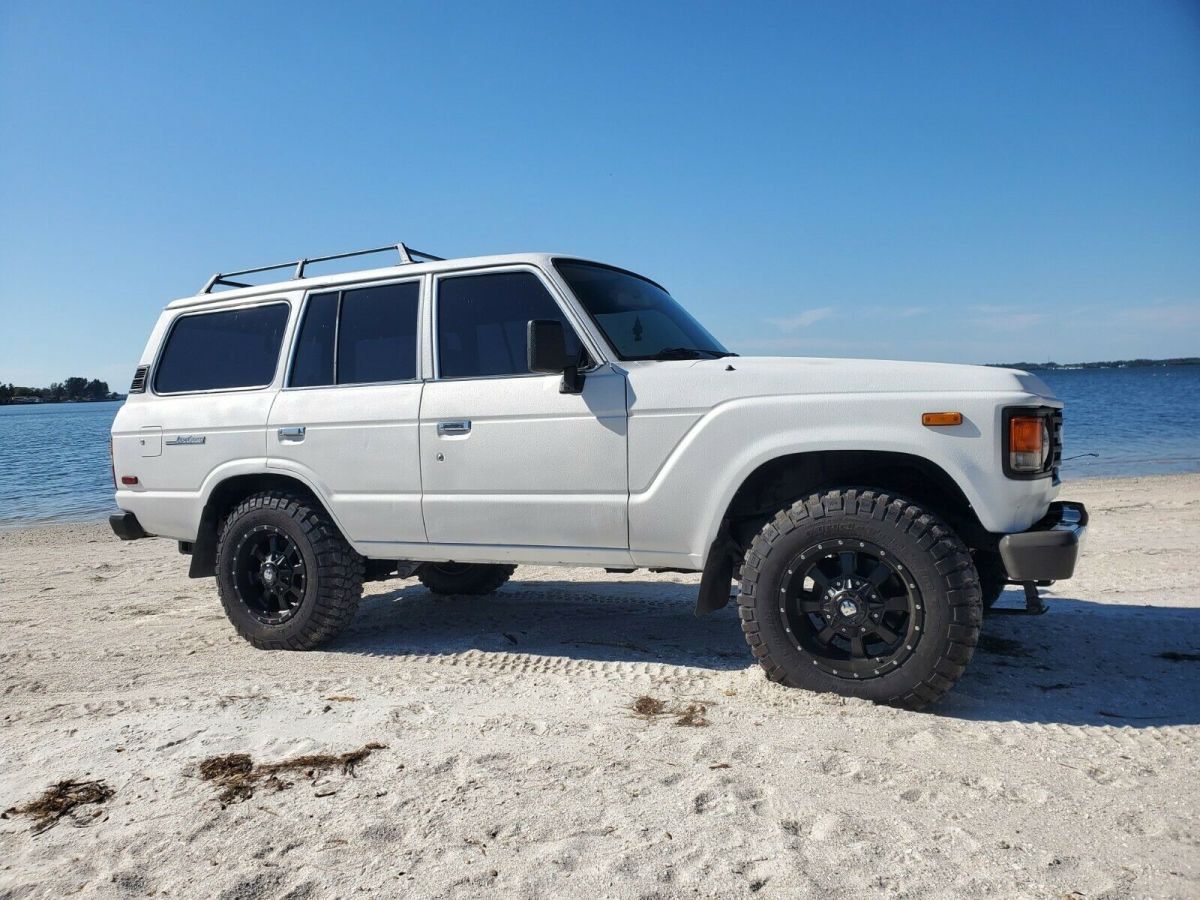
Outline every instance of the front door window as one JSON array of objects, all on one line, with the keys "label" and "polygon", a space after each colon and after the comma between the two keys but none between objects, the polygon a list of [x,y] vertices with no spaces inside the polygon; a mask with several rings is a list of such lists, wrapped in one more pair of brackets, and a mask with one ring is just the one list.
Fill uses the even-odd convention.
[{"label": "front door window", "polygon": [[525,271],[446,277],[439,280],[437,301],[439,378],[475,378],[530,374],[527,363],[527,326],[531,319],[554,319],[563,322],[568,354],[573,359],[580,354],[580,341],[556,302],[536,275]]}]

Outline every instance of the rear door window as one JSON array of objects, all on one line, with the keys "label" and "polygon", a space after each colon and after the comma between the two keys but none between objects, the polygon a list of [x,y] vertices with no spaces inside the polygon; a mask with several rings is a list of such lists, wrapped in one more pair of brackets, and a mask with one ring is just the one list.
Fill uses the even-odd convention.
[{"label": "rear door window", "polygon": [[527,358],[527,329],[529,320],[550,319],[562,321],[569,358],[579,358],[581,345],[573,328],[539,278],[531,272],[511,271],[475,275],[444,277],[438,280],[437,312],[439,376],[443,378],[471,378],[529,374]]},{"label": "rear door window", "polygon": [[305,387],[333,384],[334,360],[334,345],[339,294],[335,292],[309,296],[297,343],[290,384],[294,386]]},{"label": "rear door window", "polygon": [[263,387],[273,381],[289,311],[288,303],[274,303],[262,306],[181,316],[174,322],[157,366],[154,381],[155,391],[162,394]]},{"label": "rear door window", "polygon": [[293,387],[363,384],[416,379],[419,282],[405,283],[310,295],[296,346],[290,382]]}]

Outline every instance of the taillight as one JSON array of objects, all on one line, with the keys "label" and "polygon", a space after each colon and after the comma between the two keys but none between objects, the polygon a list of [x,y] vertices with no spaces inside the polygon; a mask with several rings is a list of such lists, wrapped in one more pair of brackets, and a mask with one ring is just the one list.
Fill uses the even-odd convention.
[{"label": "taillight", "polygon": [[117,478],[115,472],[115,462],[113,450],[113,440],[110,434],[108,442],[108,448],[110,460],[110,472],[114,486],[114,490],[118,489]]}]

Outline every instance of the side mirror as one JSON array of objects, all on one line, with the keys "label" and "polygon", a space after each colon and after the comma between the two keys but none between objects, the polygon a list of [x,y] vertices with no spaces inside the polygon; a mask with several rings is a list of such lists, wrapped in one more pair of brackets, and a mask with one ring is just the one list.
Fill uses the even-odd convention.
[{"label": "side mirror", "polygon": [[564,333],[561,322],[554,320],[530,320],[528,324],[527,355],[528,369],[535,373],[554,374],[563,372],[571,363],[567,358]]},{"label": "side mirror", "polygon": [[557,320],[529,320],[527,326],[527,364],[530,371],[535,373],[554,374],[561,373],[563,377],[560,386],[560,393],[582,393],[584,376],[579,370],[578,361],[569,358],[566,351],[564,330],[561,322]]}]

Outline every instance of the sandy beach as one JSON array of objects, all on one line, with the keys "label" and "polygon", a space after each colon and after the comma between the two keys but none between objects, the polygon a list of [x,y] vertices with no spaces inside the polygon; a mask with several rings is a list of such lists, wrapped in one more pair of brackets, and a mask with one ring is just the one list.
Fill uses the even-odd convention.
[{"label": "sandy beach", "polygon": [[[691,613],[698,577],[522,567],[497,596],[438,600],[413,580],[370,584],[354,627],[326,651],[303,654],[257,652],[236,637],[220,610],[213,581],[186,578],[186,561],[169,541],[118,542],[101,524],[0,531],[0,657],[3,661],[0,807],[23,805],[60,779],[103,780],[115,793],[105,804],[83,806],[39,834],[25,815],[0,820],[0,897],[139,896],[250,898],[382,896],[793,897],[1200,897],[1200,475],[1069,482],[1061,496],[1088,504],[1093,521],[1078,577],[1046,590],[1051,612],[1040,618],[990,617],[969,672],[946,702],[923,714],[777,688],[754,667],[731,607],[699,620]],[[257,782],[250,797],[222,802],[199,766],[209,756],[247,752],[256,764],[355,749],[381,743],[352,772],[297,770]],[[644,695],[665,702],[661,715],[639,715],[630,707]]]}]

